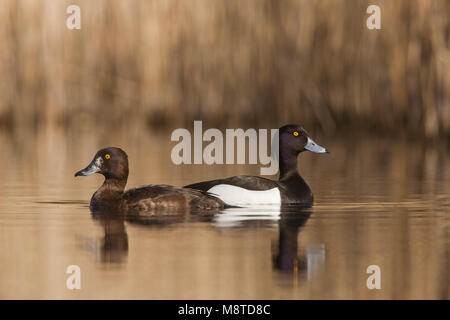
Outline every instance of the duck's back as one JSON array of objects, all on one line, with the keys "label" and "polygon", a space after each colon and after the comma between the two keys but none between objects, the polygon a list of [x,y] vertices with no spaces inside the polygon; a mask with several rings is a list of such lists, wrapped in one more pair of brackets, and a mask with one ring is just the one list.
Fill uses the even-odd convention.
[{"label": "duck's back", "polygon": [[166,185],[148,185],[131,189],[130,189],[124,193],[123,198],[125,200],[128,211],[144,211],[165,214],[177,214],[181,211],[192,210],[216,210],[224,208],[225,204],[223,201],[203,191],[177,187]]},{"label": "duck's back", "polygon": [[216,186],[221,185],[230,185],[242,188],[249,190],[259,191],[263,191],[271,189],[278,187],[278,183],[275,181],[269,179],[256,176],[234,176],[229,178],[206,181],[188,185],[184,188],[190,188],[198,190],[207,191]]}]

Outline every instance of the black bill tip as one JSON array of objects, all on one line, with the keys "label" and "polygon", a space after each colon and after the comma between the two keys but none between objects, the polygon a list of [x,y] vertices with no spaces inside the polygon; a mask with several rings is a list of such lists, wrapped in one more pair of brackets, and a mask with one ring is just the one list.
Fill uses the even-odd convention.
[{"label": "black bill tip", "polygon": [[86,168],[79,171],[75,173],[75,177],[80,176],[85,176],[92,175],[92,174],[100,172],[100,170],[94,162],[91,163],[91,164],[86,167]]},{"label": "black bill tip", "polygon": [[84,170],[79,170],[81,171],[77,171],[74,175],[75,177],[80,176],[84,176],[83,171]]}]

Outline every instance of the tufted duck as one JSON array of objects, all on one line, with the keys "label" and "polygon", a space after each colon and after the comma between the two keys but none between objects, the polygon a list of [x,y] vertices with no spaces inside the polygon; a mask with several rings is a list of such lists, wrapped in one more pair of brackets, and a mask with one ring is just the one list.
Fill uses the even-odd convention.
[{"label": "tufted duck", "polygon": [[105,178],[103,185],[95,192],[91,199],[90,206],[91,210],[96,210],[106,207],[112,207],[119,208],[128,212],[149,212],[153,215],[164,214],[178,214],[186,210],[197,210],[201,211],[216,210],[223,208],[225,204],[219,199],[203,191],[195,190],[187,188],[179,188],[167,185],[148,185],[124,191],[129,172],[127,155],[121,148],[110,147],[99,150],[92,161],[86,168],[75,173],[75,176],[87,176],[96,173],[102,174]]},{"label": "tufted duck", "polygon": [[313,202],[313,195],[311,189],[299,174],[297,168],[297,156],[303,151],[308,150],[317,153],[328,153],[328,150],[318,145],[311,139],[306,131],[300,125],[285,125],[279,129],[279,165],[280,173],[279,180],[275,181],[257,176],[236,176],[228,178],[208,181],[191,184],[184,187],[205,191],[216,196],[228,204],[233,205],[240,206],[262,204],[280,204],[284,205],[297,204],[308,205]]}]

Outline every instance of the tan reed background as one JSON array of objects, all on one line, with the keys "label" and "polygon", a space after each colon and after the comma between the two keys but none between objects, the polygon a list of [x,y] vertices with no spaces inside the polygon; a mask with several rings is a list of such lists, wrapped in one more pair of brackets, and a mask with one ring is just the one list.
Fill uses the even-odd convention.
[{"label": "tan reed background", "polygon": [[[246,0],[212,1],[208,0],[122,1],[117,0],[75,1],[31,0],[1,0],[0,5],[0,125],[6,128],[38,128],[52,126],[90,127],[94,126],[127,127],[139,123],[153,127],[186,124],[197,118],[208,122],[210,126],[276,125],[288,122],[297,122],[328,132],[346,129],[405,133],[429,137],[450,137],[450,2],[446,0],[349,1],[345,0]],[[382,30],[373,31],[366,28],[366,9],[369,4],[377,4],[381,6]],[[70,3],[81,6],[82,30],[67,30],[65,23],[68,15],[65,11]]]}]

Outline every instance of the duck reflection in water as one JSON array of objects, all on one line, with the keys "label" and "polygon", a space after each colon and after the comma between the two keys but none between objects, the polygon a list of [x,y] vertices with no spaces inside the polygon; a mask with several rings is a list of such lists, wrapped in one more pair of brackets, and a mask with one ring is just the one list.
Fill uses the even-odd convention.
[{"label": "duck reflection in water", "polygon": [[273,268],[287,274],[292,274],[294,278],[294,285],[296,286],[300,276],[306,272],[307,281],[311,279],[314,273],[323,269],[325,258],[325,246],[321,244],[308,245],[307,247],[299,248],[298,239],[300,231],[312,214],[309,210],[301,209],[292,211],[291,207],[288,212],[281,215],[279,222],[279,231],[278,240],[273,242],[272,253]]},{"label": "duck reflection in water", "polygon": [[300,212],[295,217],[291,216],[286,216],[280,219],[279,224],[279,230],[278,241],[275,241],[272,249],[273,267],[281,271],[292,271],[295,269],[304,269],[306,266],[304,258],[298,257],[298,237],[300,229],[307,221],[311,214],[307,212]]},{"label": "duck reflection in water", "polygon": [[223,228],[245,227],[249,228],[255,226],[278,227],[279,231],[277,239],[272,242],[271,252],[273,269],[277,270],[285,274],[290,274],[294,276],[294,282],[298,281],[298,276],[305,272],[307,279],[311,279],[313,274],[322,269],[325,261],[325,248],[323,244],[315,244],[304,247],[299,247],[298,240],[299,234],[302,228],[307,222],[312,214],[311,206],[284,205],[282,206],[263,206],[248,208],[233,208],[224,210],[223,214],[215,216],[214,220],[216,227]]},{"label": "duck reflection in water", "polygon": [[99,223],[104,230],[104,236],[98,249],[101,262],[106,264],[113,263],[121,263],[126,262],[128,255],[129,241],[125,223],[143,226],[147,228],[153,228],[166,227],[177,223],[186,222],[210,222],[212,218],[209,214],[202,215],[200,211],[197,216],[196,214],[187,217],[183,215],[169,215],[156,217],[152,215],[147,215],[142,212],[135,212],[131,213],[124,210],[120,203],[113,201],[107,206],[103,206],[94,210],[90,209],[92,218]]},{"label": "duck reflection in water", "polygon": [[125,218],[126,216],[124,211],[120,209],[120,206],[111,206],[109,207],[104,207],[100,209],[91,211],[92,218],[100,223],[104,230],[104,237],[100,249],[100,259],[102,263],[118,263],[126,261],[128,254],[128,237],[125,225]]}]

